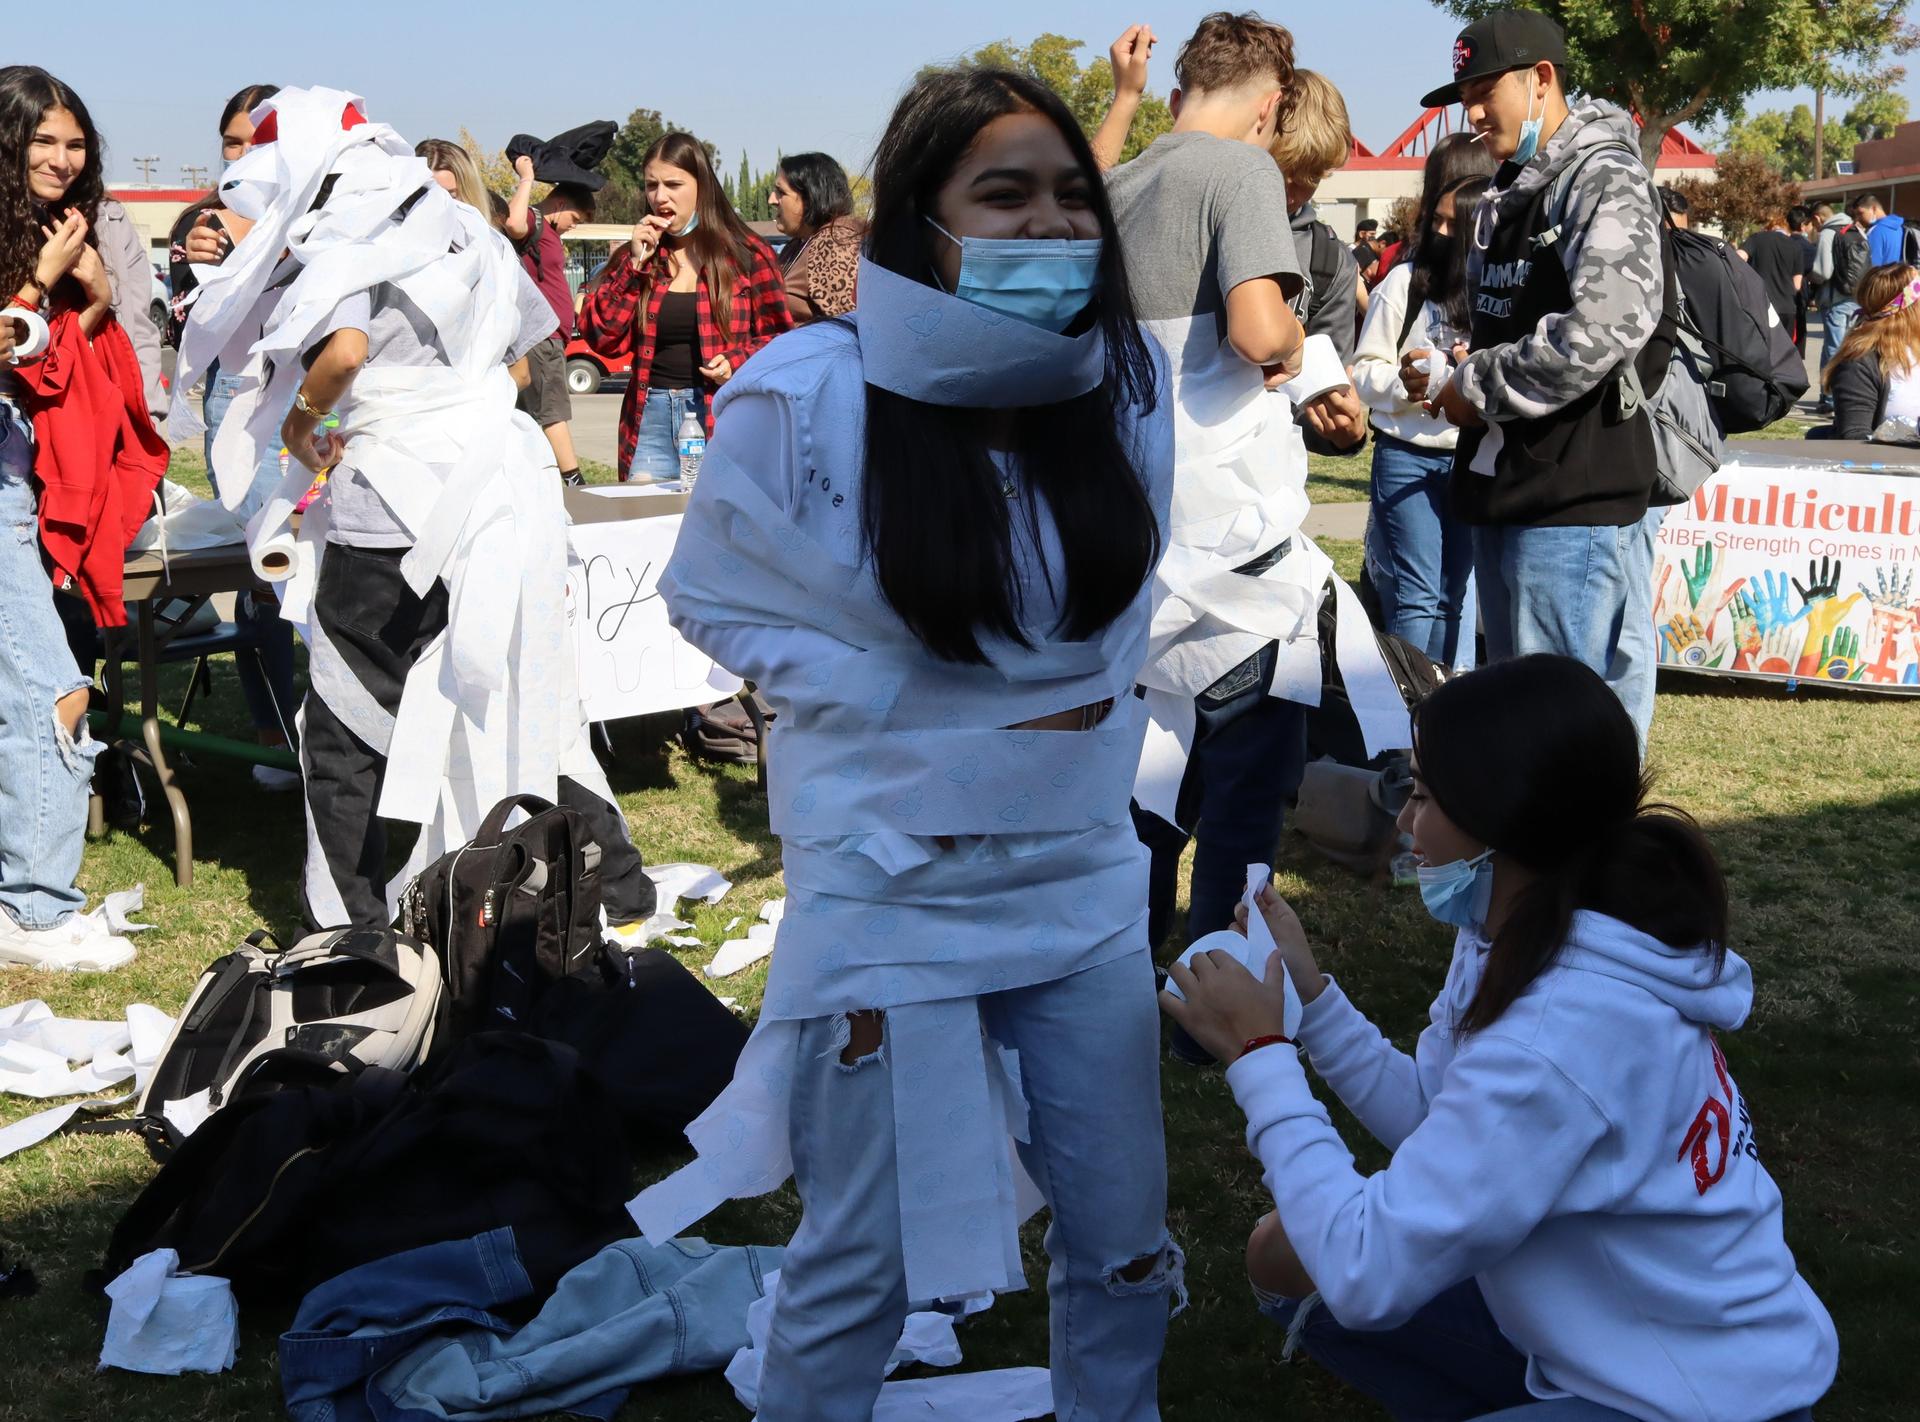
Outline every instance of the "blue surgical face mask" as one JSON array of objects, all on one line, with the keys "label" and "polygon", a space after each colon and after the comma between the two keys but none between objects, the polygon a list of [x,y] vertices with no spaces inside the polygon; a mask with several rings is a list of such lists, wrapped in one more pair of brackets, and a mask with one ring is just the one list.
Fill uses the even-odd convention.
[{"label": "blue surgical face mask", "polygon": [[1436,866],[1420,865],[1416,871],[1422,901],[1430,915],[1439,922],[1461,928],[1475,928],[1484,923],[1489,905],[1493,879],[1492,849],[1474,857]]},{"label": "blue surgical face mask", "polygon": [[1057,333],[1062,331],[1084,310],[1098,290],[1102,240],[958,238],[928,216],[927,222],[961,249],[962,260],[953,296]]},{"label": "blue surgical face mask", "polygon": [[684,238],[693,232],[699,224],[697,212],[689,218],[686,225],[677,232],[672,234],[677,238]]},{"label": "blue surgical face mask", "polygon": [[1529,162],[1536,154],[1543,129],[1545,104],[1543,95],[1541,102],[1541,114],[1537,117],[1532,115],[1533,101],[1530,93],[1528,116],[1521,126],[1518,144],[1512,161],[1522,164]]}]

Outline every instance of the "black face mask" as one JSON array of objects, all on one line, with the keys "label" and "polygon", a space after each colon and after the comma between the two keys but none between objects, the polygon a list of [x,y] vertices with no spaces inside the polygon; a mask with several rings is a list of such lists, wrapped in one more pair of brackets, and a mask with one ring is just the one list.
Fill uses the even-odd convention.
[{"label": "black face mask", "polygon": [[1443,299],[1456,284],[1459,254],[1459,240],[1456,234],[1429,233],[1422,245],[1417,259],[1428,275],[1428,299]]}]

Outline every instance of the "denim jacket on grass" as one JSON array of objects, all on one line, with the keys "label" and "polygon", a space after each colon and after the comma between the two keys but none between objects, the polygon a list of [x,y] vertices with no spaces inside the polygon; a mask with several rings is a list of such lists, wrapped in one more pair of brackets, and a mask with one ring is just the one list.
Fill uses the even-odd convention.
[{"label": "denim jacket on grass", "polygon": [[656,1245],[637,1238],[617,1241],[567,1274],[536,1317],[519,1328],[498,1313],[533,1293],[509,1228],[420,1248],[353,1269],[310,1291],[280,1345],[281,1379],[293,1422],[451,1422],[559,1411],[610,1420],[635,1383],[668,1375],[720,1370],[748,1340],[747,1311],[781,1261],[780,1248],[712,1246],[694,1237]]}]

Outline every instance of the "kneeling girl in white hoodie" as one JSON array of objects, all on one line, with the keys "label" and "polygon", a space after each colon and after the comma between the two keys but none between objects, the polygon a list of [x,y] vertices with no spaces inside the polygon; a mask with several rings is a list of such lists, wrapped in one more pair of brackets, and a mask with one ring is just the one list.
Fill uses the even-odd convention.
[{"label": "kneeling girl in white hoodie", "polygon": [[1806,1418],[1835,1376],[1838,1341],[1826,1310],[1799,1274],[1783,1236],[1781,1194],[1761,1162],[1753,1121],[1712,1034],[1740,1027],[1752,1005],[1749,965],[1727,949],[1725,880],[1703,833],[1680,812],[1648,802],[1633,722],[1601,678],[1570,658],[1539,655],[1501,662],[1446,683],[1415,711],[1415,790],[1401,820],[1422,860],[1421,895],[1436,919],[1460,927],[1451,967],[1412,1057],[1394,1048],[1320,969],[1294,912],[1268,890],[1259,905],[1306,1007],[1297,1034],[1314,1068],[1393,1157],[1386,1170],[1362,1176],[1283,1036],[1278,971],[1264,985],[1224,953],[1173,970],[1187,1002],[1162,994],[1165,1009],[1223,1062],[1277,1208],[1249,1239],[1249,1274],[1263,1305],[1317,1360],[1401,1418],[1647,1419],[1651,1422],[1755,1422]]}]

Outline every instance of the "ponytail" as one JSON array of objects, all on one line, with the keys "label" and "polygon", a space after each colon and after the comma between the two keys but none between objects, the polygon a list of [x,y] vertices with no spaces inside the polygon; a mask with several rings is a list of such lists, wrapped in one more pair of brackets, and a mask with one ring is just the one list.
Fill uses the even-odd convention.
[{"label": "ponytail", "polygon": [[1724,959],[1729,913],[1725,878],[1703,831],[1683,810],[1651,800],[1634,723],[1600,676],[1570,657],[1535,654],[1494,663],[1443,683],[1412,711],[1417,774],[1446,816],[1465,833],[1534,876],[1514,897],[1492,943],[1481,982],[1457,1027],[1462,1036],[1493,1024],[1553,961],[1580,910],[1606,915],[1681,951],[1697,949]]},{"label": "ponytail", "polygon": [[1515,897],[1493,941],[1481,980],[1456,1029],[1463,1037],[1493,1024],[1552,962],[1569,936],[1574,914],[1582,909],[1613,918],[1678,950],[1698,948],[1712,955],[1716,971],[1724,960],[1729,927],[1729,903],[1724,875],[1702,830],[1686,812],[1666,803],[1642,803],[1632,819],[1601,830],[1557,867],[1543,871]]}]

